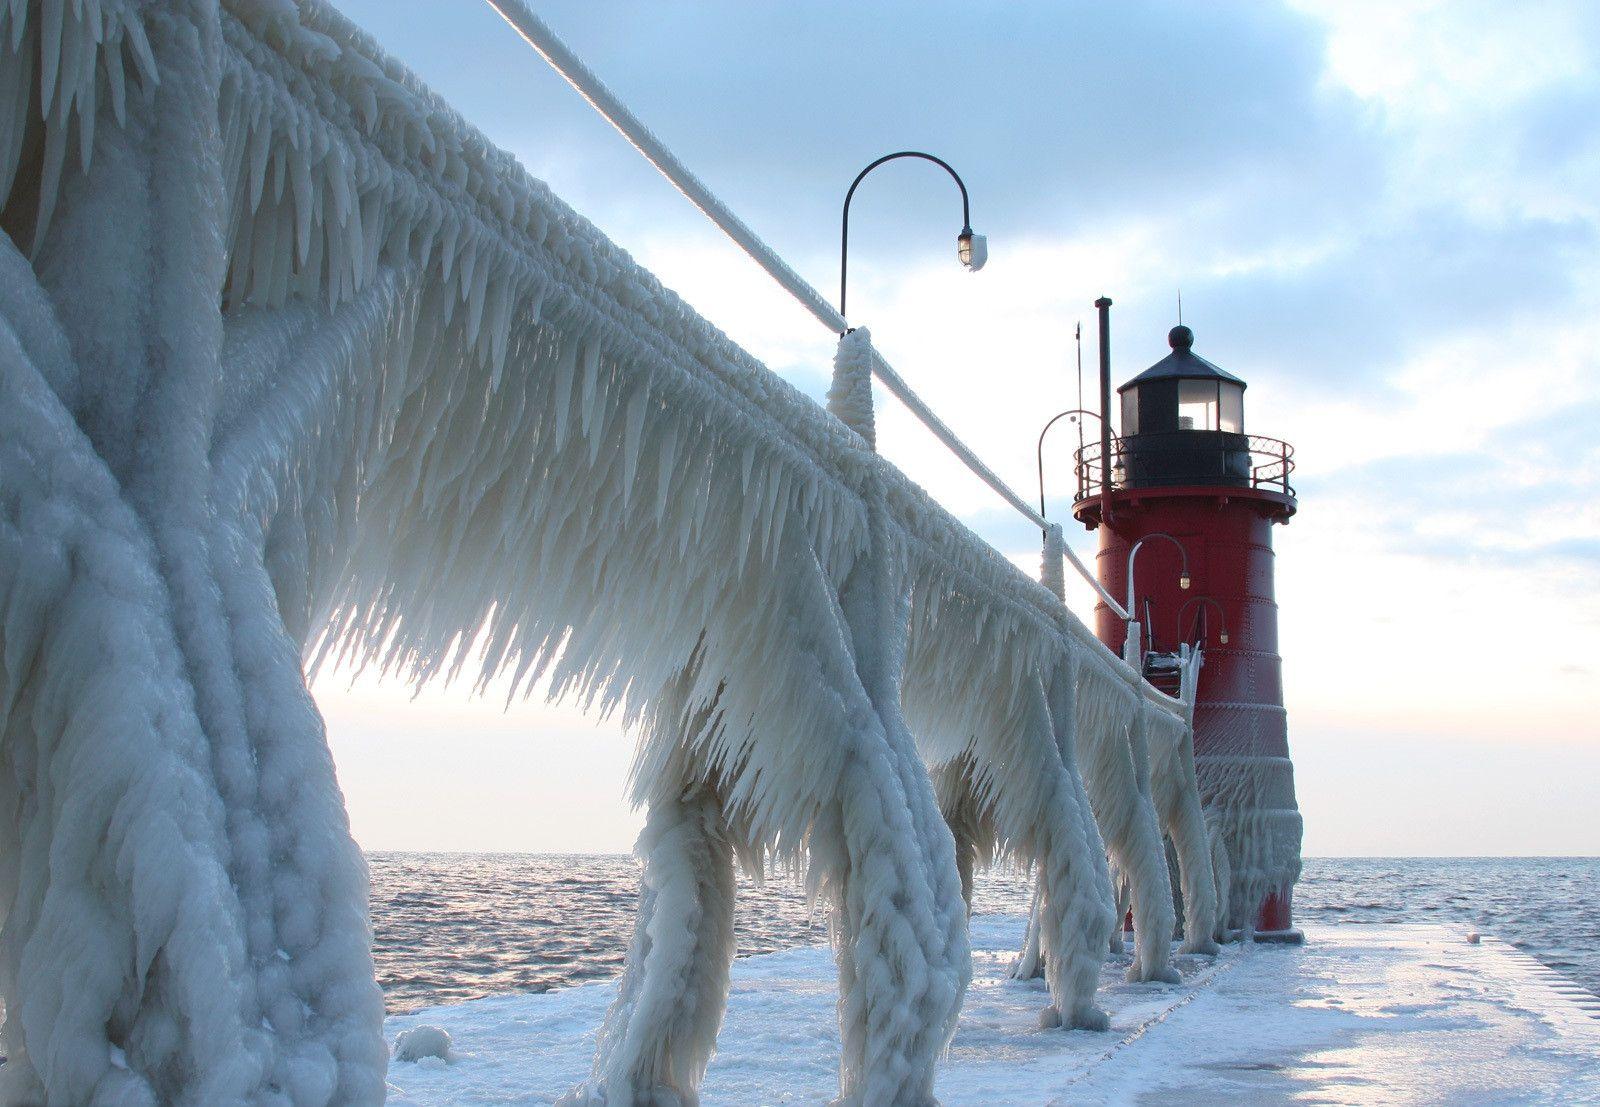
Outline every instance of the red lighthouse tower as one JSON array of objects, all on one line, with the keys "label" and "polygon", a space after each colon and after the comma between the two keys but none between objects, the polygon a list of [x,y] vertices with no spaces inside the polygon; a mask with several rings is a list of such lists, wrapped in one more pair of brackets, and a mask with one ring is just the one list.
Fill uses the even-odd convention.
[{"label": "red lighthouse tower", "polygon": [[1208,819],[1220,822],[1230,857],[1233,882],[1226,906],[1230,926],[1254,928],[1258,938],[1299,939],[1291,920],[1293,887],[1299,875],[1302,822],[1296,803],[1282,694],[1271,527],[1296,513],[1292,451],[1286,443],[1245,433],[1244,381],[1193,353],[1194,333],[1182,324],[1169,332],[1170,354],[1120,387],[1121,436],[1109,433],[1108,300],[1096,301],[1101,314],[1102,443],[1079,451],[1075,518],[1100,534],[1096,574],[1108,593],[1128,604],[1131,566],[1135,605],[1128,623],[1103,603],[1096,608],[1098,636],[1111,648],[1123,652],[1130,624],[1138,629],[1145,674],[1159,685],[1173,669],[1180,644],[1204,649],[1194,717],[1195,766]]}]

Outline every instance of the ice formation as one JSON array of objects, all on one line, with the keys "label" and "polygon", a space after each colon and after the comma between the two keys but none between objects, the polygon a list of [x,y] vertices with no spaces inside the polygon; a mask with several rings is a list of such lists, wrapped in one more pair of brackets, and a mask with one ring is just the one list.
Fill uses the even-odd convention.
[{"label": "ice formation", "polygon": [[429,1058],[448,1062],[453,1059],[452,1038],[444,1028],[428,1025],[418,1025],[403,1032],[395,1038],[394,1055],[396,1060],[415,1063]]},{"label": "ice formation", "polygon": [[[1178,916],[1174,893],[1180,889],[1186,909],[1180,952],[1215,953],[1220,922],[1215,853],[1219,836],[1202,811],[1195,776],[1191,722],[1202,655],[1185,654],[1178,700],[1171,700],[1144,682],[1130,679],[1132,670],[1120,670],[1139,706],[1106,715],[1105,708],[1116,697],[1108,690],[1090,694],[1091,711],[1078,722],[1088,755],[1084,771],[1095,819],[1104,833],[1113,864],[1109,880],[1112,910],[1117,923],[1108,936],[1110,953],[1123,952],[1122,919],[1131,911],[1135,921],[1136,953],[1128,977],[1135,981],[1172,981],[1169,945],[1160,936],[1173,932]],[[1037,898],[1023,948],[1011,970],[1021,979],[1045,973],[1039,921],[1041,899]],[[1059,546],[1047,537],[1042,580],[1061,581]],[[1179,881],[1171,879],[1163,836],[1175,846]],[[1130,719],[1124,730],[1094,722],[1102,717]]]},{"label": "ice formation", "polygon": [[[961,851],[1004,850],[1040,872],[1040,941],[1056,1019],[1096,1026],[1092,986],[1113,922],[1105,847],[1130,878],[1142,937],[1135,976],[1162,978],[1173,919],[1150,768],[1181,744],[1182,718],[1061,606],[872,451],[866,332],[842,340],[830,417],[721,335],[325,5],[287,0],[8,0],[0,5],[0,797],[0,989],[7,1004],[0,1094],[7,1102],[370,1103],[382,1100],[387,1056],[369,949],[366,882],[304,673],[337,657],[410,679],[536,682],[625,721],[640,735],[633,790],[650,809],[640,927],[581,1102],[693,1101],[726,1001],[733,860],[800,868],[832,916],[840,980],[841,1098],[848,1103],[926,1103],[970,972],[957,846],[944,815],[963,811]],[[925,763],[953,782],[943,812]]]},{"label": "ice formation", "polygon": [[734,858],[720,803],[705,790],[684,799],[662,798],[652,804],[638,850],[646,862],[638,918],[621,985],[602,1030],[591,1084],[562,1099],[563,1104],[651,1103],[693,1093],[711,1057],[727,998],[729,970],[733,960]]},{"label": "ice formation", "polygon": [[1204,808],[1214,825],[1230,861],[1230,880],[1218,910],[1229,929],[1252,934],[1263,902],[1270,893],[1285,894],[1298,880],[1301,869],[1302,817],[1294,800],[1292,766],[1287,755],[1264,753],[1260,732],[1265,716],[1279,715],[1278,731],[1281,735],[1283,708],[1274,704],[1204,704],[1210,718],[1211,747],[1193,762]]},{"label": "ice formation", "polygon": [[1227,908],[1229,893],[1232,883],[1232,865],[1220,820],[1207,813],[1207,829],[1213,872],[1213,881],[1216,909],[1213,937],[1219,943],[1231,940],[1233,929],[1229,923]]},{"label": "ice formation", "polygon": [[1211,837],[1200,802],[1193,749],[1192,712],[1203,654],[1186,652],[1181,673],[1180,698],[1188,709],[1184,717],[1158,712],[1152,715],[1150,733],[1152,791],[1161,827],[1173,847],[1181,889],[1184,939],[1179,951],[1186,953],[1214,953],[1218,950],[1213,935],[1217,925],[1218,905]]}]

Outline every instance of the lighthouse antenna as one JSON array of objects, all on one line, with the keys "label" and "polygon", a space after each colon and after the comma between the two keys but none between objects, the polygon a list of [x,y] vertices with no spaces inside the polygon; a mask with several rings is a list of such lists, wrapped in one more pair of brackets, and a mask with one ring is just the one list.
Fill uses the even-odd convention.
[{"label": "lighthouse antenna", "polygon": [[1110,351],[1109,310],[1113,303],[1109,297],[1101,296],[1094,302],[1098,313],[1099,335],[1099,367],[1101,423],[1100,480],[1102,521],[1108,521],[1111,478],[1111,448]]},{"label": "lighthouse antenna", "polygon": [[1181,285],[1177,290],[1177,319],[1178,325],[1182,325],[1183,320],[1182,311],[1182,304]]},{"label": "lighthouse antenna", "polygon": [[[1082,347],[1082,328],[1081,320],[1076,323],[1075,330],[1077,373],[1077,406],[1079,410],[1083,410],[1083,370]],[[1079,427],[1079,450],[1081,462],[1081,452],[1085,445],[1083,421],[1079,417],[1076,421]]]}]

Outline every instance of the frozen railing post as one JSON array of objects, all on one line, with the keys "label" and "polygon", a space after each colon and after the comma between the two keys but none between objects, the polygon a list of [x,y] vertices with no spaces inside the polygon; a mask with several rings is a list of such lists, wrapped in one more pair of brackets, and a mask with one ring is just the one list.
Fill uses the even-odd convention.
[{"label": "frozen railing post", "polygon": [[1171,727],[1160,749],[1152,749],[1152,766],[1161,769],[1155,774],[1155,796],[1163,830],[1170,840],[1177,857],[1183,909],[1183,943],[1179,952],[1211,954],[1217,952],[1216,934],[1220,909],[1219,890],[1216,879],[1213,836],[1201,805],[1193,751],[1193,715],[1204,651],[1182,643],[1179,648],[1178,727]]},{"label": "frozen railing post", "polygon": [[1044,529],[1040,581],[1053,594],[1064,602],[1065,598],[1065,574],[1064,570],[1065,544],[1063,532],[1060,524],[1049,524]]},{"label": "frozen railing post", "polygon": [[846,331],[840,337],[834,365],[833,381],[827,395],[828,411],[862,438],[868,447],[875,450],[875,427],[872,390],[872,376],[870,332],[863,327]]},{"label": "frozen railing post", "polygon": [[1122,655],[1125,662],[1136,671],[1141,671],[1142,659],[1142,642],[1143,626],[1139,620],[1133,619],[1126,622],[1126,635],[1123,647]]},{"label": "frozen railing post", "polygon": [[[1041,913],[1043,884],[1039,881],[1036,885],[1022,950],[1009,972],[1016,979],[1032,979],[1044,976],[1045,967],[1041,942]],[[1065,542],[1060,524],[1048,524],[1043,528],[1040,582],[1059,600],[1065,603],[1065,582],[1064,576]]]}]

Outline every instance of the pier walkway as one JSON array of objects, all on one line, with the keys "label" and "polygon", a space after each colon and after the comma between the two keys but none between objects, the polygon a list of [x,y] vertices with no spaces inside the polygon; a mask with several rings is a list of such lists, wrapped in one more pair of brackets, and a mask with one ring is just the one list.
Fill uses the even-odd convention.
[{"label": "pier walkway", "polygon": [[[973,922],[974,980],[936,1087],[943,1104],[1148,1103],[1600,1103],[1600,1001],[1492,936],[1470,945],[1463,930],[1441,926],[1311,926],[1304,947],[1231,945],[1217,958],[1178,958],[1186,980],[1178,986],[1120,984],[1117,960],[1108,961],[1102,998],[1113,1014],[1110,1034],[1037,1030],[1034,1014],[1048,1001],[1041,984],[1007,980],[1005,967],[1021,940],[1022,918],[990,915]],[[547,1104],[588,1075],[595,1031],[616,987],[595,985],[541,995],[498,997],[390,1018],[388,1037],[421,1023],[444,1027],[453,1035],[456,1060],[390,1065],[391,1104]],[[719,1049],[702,1086],[705,1105],[821,1104],[836,1094],[835,968],[825,947],[812,947],[739,960]]]}]

